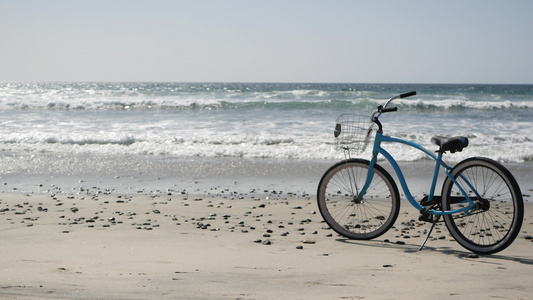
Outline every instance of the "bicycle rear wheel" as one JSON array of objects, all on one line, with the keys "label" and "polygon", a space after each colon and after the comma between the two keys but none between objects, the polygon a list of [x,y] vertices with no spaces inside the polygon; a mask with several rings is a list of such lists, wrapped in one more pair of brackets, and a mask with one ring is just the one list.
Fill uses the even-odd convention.
[{"label": "bicycle rear wheel", "polygon": [[336,164],[326,171],[321,180],[318,187],[317,198],[319,209],[326,223],[335,231],[341,235],[351,239],[373,239],[385,233],[394,223],[399,213],[400,201],[398,189],[390,174],[379,165],[374,165],[374,177],[362,200],[356,200],[360,190],[364,185],[368,174],[369,161],[360,159],[350,159]]},{"label": "bicycle rear wheel", "polygon": [[[523,221],[524,209],[521,191],[515,179],[507,169],[495,161],[485,158],[471,158],[461,162],[452,169],[451,174],[468,195],[478,205],[466,214],[445,215],[444,220],[448,229],[457,242],[465,248],[478,254],[489,254],[501,251],[508,247],[514,240],[519,232]],[[443,184],[442,197],[442,205],[444,210],[451,210],[465,207],[468,203],[462,202],[465,198],[455,183],[448,176]],[[472,191],[476,190],[481,199]]]}]

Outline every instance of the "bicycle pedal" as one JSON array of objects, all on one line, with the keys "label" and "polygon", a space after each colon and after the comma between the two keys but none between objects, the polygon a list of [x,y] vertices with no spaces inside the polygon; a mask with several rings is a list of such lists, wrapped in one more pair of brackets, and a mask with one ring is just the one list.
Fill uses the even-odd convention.
[{"label": "bicycle pedal", "polygon": [[423,222],[433,223],[437,222],[438,218],[439,217],[431,214],[426,213],[429,211],[429,210],[435,208],[432,206],[428,206],[420,210],[421,215],[419,217],[419,221],[425,221]]},{"label": "bicycle pedal", "polygon": [[428,196],[424,196],[424,197],[419,203],[423,206],[430,206],[438,204],[441,202],[441,197],[439,196],[434,196],[432,200],[430,201],[429,202]]},{"label": "bicycle pedal", "polygon": [[427,214],[422,214],[420,215],[418,220],[421,221],[427,222],[430,223],[435,223],[435,220],[433,215]]}]

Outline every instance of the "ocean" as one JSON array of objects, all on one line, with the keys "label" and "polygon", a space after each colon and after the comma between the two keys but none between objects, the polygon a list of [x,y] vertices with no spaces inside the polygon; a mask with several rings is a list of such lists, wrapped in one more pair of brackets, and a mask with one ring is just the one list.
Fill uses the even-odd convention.
[{"label": "ocean", "polygon": [[[533,85],[397,84],[255,83],[80,82],[70,83],[54,82],[48,83],[2,82],[0,88],[0,174],[44,174],[53,173],[112,172],[117,168],[124,168],[133,172],[141,172],[149,167],[139,165],[139,161],[157,161],[159,165],[150,168],[163,168],[173,161],[186,160],[192,162],[199,158],[215,161],[219,158],[277,161],[332,161],[344,159],[343,153],[335,150],[333,132],[336,118],[344,112],[370,116],[377,105],[385,103],[388,98],[401,93],[417,91],[416,96],[395,101],[398,111],[381,116],[385,134],[415,141],[430,149],[437,149],[429,142],[433,135],[466,135],[471,143],[463,152],[446,155],[446,159],[453,163],[472,156],[486,156],[505,163],[532,163],[533,156]],[[407,162],[426,160],[423,154],[404,146],[390,145],[387,148],[398,161]]]}]

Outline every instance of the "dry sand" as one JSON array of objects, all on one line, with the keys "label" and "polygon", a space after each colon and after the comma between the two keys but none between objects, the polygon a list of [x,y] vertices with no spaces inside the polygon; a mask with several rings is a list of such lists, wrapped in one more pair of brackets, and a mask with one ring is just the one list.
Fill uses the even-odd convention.
[{"label": "dry sand", "polygon": [[[507,249],[494,255],[473,257],[452,239],[443,224],[439,224],[423,251],[417,251],[431,225],[418,222],[418,212],[403,200],[399,219],[390,231],[375,241],[348,240],[337,235],[323,222],[316,203],[314,190],[329,161],[315,165],[286,162],[279,164],[227,160],[219,163],[220,172],[194,179],[187,178],[196,162],[178,168],[183,174],[166,174],[154,180],[147,172],[134,176],[66,174],[42,175],[9,174],[2,176],[0,191],[0,299],[429,299],[531,299],[533,292],[533,207],[529,202],[533,192],[531,166],[513,169],[527,201],[524,225],[516,241]],[[414,190],[425,184],[419,167],[406,165],[407,174],[415,178]],[[231,184],[234,178],[247,182],[243,184]],[[209,161],[209,169],[215,161]]]},{"label": "dry sand", "polygon": [[418,213],[403,200],[400,218],[395,227],[385,235],[374,241],[354,241],[344,239],[327,228],[318,211],[314,195],[267,190],[252,190],[247,193],[237,193],[227,189],[214,188],[194,195],[186,191],[144,192],[121,194],[90,187],[75,193],[64,193],[51,189],[44,193],[5,193],[0,196],[0,250],[1,254],[0,299],[325,299],[489,299],[531,299],[533,273],[532,206],[528,204],[522,233],[509,248],[498,254],[473,258],[451,238],[444,225],[438,226],[424,250],[417,251],[430,225],[416,221]]}]

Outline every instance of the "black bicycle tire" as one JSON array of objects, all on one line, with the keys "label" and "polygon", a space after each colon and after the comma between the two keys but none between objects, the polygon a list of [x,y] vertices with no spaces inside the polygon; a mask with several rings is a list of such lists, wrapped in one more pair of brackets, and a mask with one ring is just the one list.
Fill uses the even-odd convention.
[{"label": "black bicycle tire", "polygon": [[[471,177],[472,183],[477,186],[479,180],[491,180],[491,182],[484,182],[486,190],[482,191],[483,199],[490,197],[494,200],[487,201],[488,206],[486,211],[481,211],[462,217],[469,222],[461,221],[457,222],[461,217],[452,215],[445,215],[444,220],[449,232],[462,247],[478,254],[490,254],[502,251],[512,244],[519,233],[523,221],[524,207],[521,191],[513,175],[501,164],[491,159],[480,157],[472,157],[457,164],[450,173],[455,179],[461,174]],[[447,177],[443,183],[442,194],[442,206],[445,211],[451,209],[453,181]],[[509,200],[512,201],[513,215],[510,220],[511,224],[507,228],[506,233],[502,234],[502,228],[507,225],[505,221],[510,212],[502,212],[502,203],[511,207]],[[500,179],[488,176],[488,170],[499,176]],[[482,239],[487,240],[494,240],[494,242],[482,243]],[[495,184],[496,180],[502,180],[496,188]],[[510,200],[503,199],[509,193]],[[490,225],[490,220],[499,223]],[[483,167],[487,169],[483,174]],[[499,198],[497,200],[492,198],[494,196]],[[471,235],[466,235],[469,230]],[[476,230],[480,232],[471,232]],[[501,238],[495,237],[501,235]]]},{"label": "black bicycle tire", "polygon": [[[386,216],[374,216],[374,219],[370,218],[366,219],[366,224],[351,224],[354,228],[358,226],[367,226],[365,227],[358,227],[362,230],[371,227],[367,224],[373,221],[380,223],[382,217],[385,221],[375,230],[368,232],[357,232],[351,231],[346,228],[346,224],[339,223],[331,214],[331,204],[328,208],[327,194],[329,185],[333,177],[339,172],[348,168],[355,167],[362,168],[361,173],[361,180],[365,180],[369,164],[369,160],[357,159],[349,159],[338,163],[332,166],[325,172],[320,181],[317,192],[317,201],[319,209],[323,218],[330,227],[332,229],[339,234],[350,239],[365,240],[373,239],[380,236],[388,231],[394,224],[399,214],[400,206],[400,198],[398,188],[391,175],[383,168],[376,164],[374,167],[374,172],[385,185],[389,192],[391,206],[389,212],[382,214],[389,214]],[[366,215],[370,215],[379,210],[374,205],[378,199],[367,200],[361,204],[359,211],[368,207],[369,211]],[[370,197],[374,191],[372,191],[373,186],[371,185],[369,192],[365,197]],[[353,199],[356,196],[352,194],[345,200]],[[374,176],[373,185],[376,178]],[[360,180],[359,184],[362,185]]]}]

